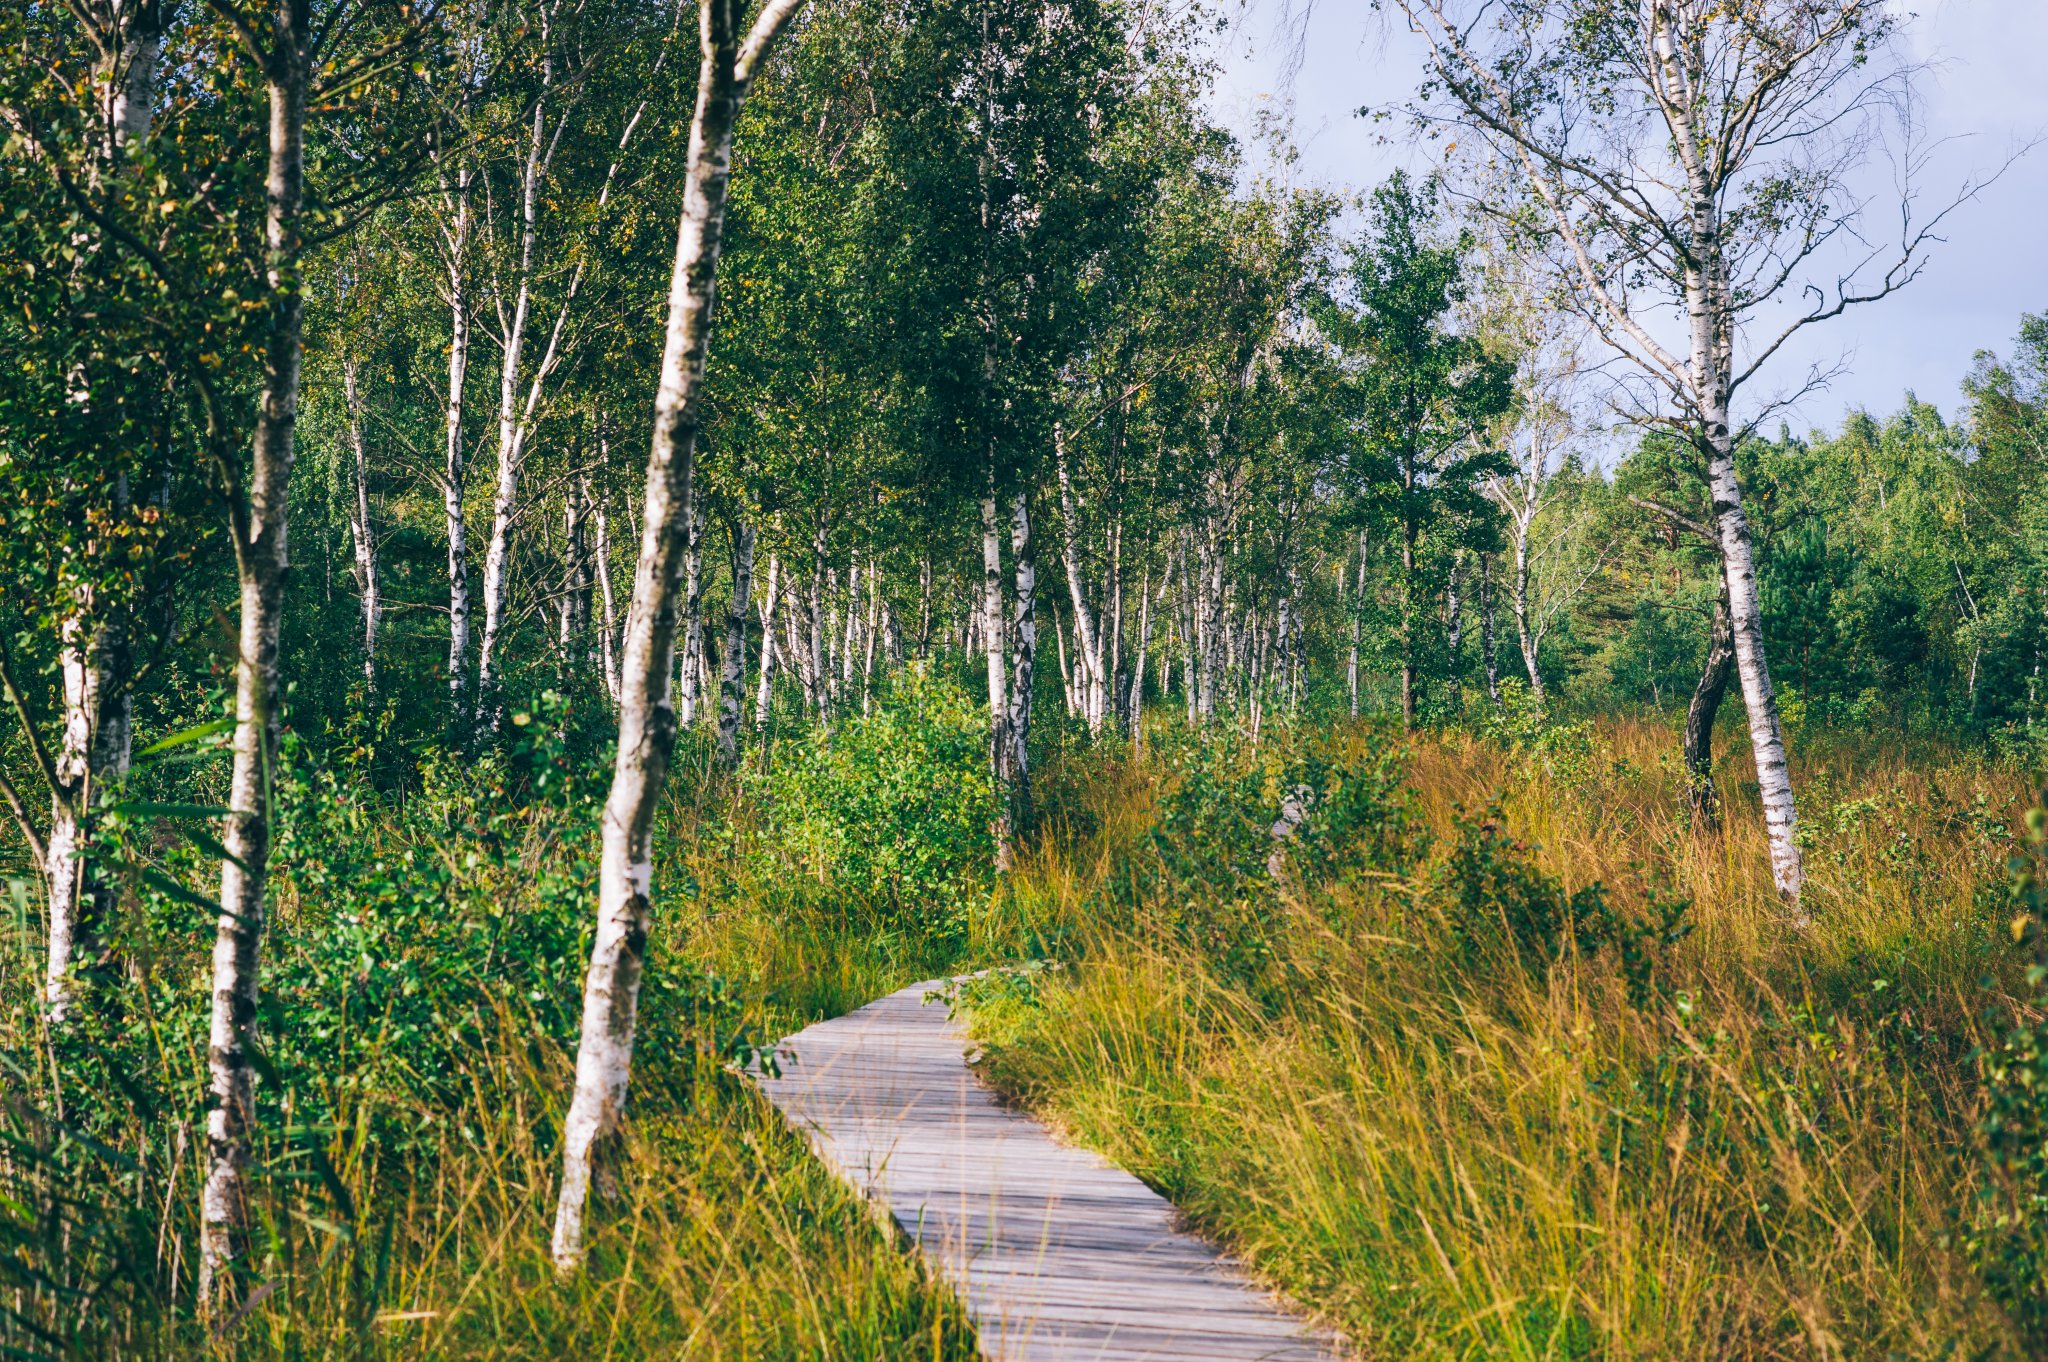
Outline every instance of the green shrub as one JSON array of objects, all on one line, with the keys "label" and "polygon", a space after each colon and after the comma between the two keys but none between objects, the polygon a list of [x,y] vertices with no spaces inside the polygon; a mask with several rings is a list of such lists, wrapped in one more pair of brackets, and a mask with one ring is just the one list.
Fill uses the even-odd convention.
[{"label": "green shrub", "polygon": [[2048,916],[2048,790],[2042,791],[2042,802],[2027,811],[2025,840],[2011,862],[2012,924],[2014,938],[2042,946],[2043,961],[2027,971],[2036,1000],[2030,1015],[2011,1027],[2001,1044],[1983,1049],[1978,1057],[1985,1107],[1978,1128],[1989,1175],[1981,1193],[1980,1217],[1967,1233],[1965,1246],[1989,1286],[2036,1355],[2048,1350],[2048,1022]]},{"label": "green shrub", "polygon": [[1533,864],[1527,848],[1506,833],[1501,808],[1495,802],[1479,819],[1461,819],[1458,843],[1443,866],[1440,879],[1453,939],[1469,952],[1502,942],[1530,968],[1544,969],[1574,949],[1587,958],[1608,950],[1615,957],[1632,1000],[1641,1005],[1657,991],[1670,950],[1691,931],[1684,921],[1689,902],[1650,893],[1644,912],[1632,917],[1611,905],[1605,886],[1594,882],[1568,894],[1560,882]]},{"label": "green shrub", "polygon": [[963,930],[970,907],[986,899],[992,882],[996,797],[987,769],[987,723],[960,685],[930,675],[911,673],[868,715],[847,717],[813,730],[766,768],[748,775],[766,814],[754,850],[764,882],[797,870],[825,891],[922,930],[954,933]]}]

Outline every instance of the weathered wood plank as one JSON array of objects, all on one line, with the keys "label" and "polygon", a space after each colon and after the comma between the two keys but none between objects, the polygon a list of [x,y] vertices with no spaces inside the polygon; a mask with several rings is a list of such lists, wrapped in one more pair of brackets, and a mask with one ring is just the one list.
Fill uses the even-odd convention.
[{"label": "weathered wood plank", "polygon": [[808,1028],[778,1045],[780,1076],[756,1075],[764,1091],[830,1166],[882,1204],[961,1295],[977,1324],[982,1354],[1000,1362],[1333,1362],[1338,1350],[1250,1282],[1217,1248],[1175,1229],[1172,1205],[1131,1176],[1089,1152],[1061,1145],[1030,1117],[1001,1107],[968,1066],[969,1041],[940,1002],[925,1002],[944,980],[902,989],[855,1012]]}]

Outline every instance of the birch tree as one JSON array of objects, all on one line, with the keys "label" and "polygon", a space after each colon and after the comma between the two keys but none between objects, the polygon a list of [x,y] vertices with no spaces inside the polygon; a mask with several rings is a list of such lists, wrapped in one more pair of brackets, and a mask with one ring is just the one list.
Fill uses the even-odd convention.
[{"label": "birch tree", "polygon": [[240,622],[235,665],[234,739],[212,974],[205,1179],[201,1199],[201,1308],[219,1311],[232,1306],[231,1272],[249,1224],[246,1181],[255,1119],[251,1048],[254,1042],[260,949],[266,914],[266,879],[271,841],[270,784],[276,753],[281,691],[278,660],[288,548],[288,487],[294,452],[304,305],[301,281],[307,104],[320,51],[308,0],[279,0],[269,12],[226,9],[248,60],[259,73],[269,109],[264,185],[263,282],[268,292],[260,336],[262,376],[247,476],[223,460],[238,581]]},{"label": "birch tree", "polygon": [[[0,676],[48,799],[48,827],[39,830],[23,793],[7,781],[2,791],[45,885],[48,948],[44,992],[53,1023],[66,1021],[75,993],[74,971],[97,958],[99,929],[113,894],[87,856],[95,817],[126,776],[132,744],[133,603],[108,568],[134,546],[136,448],[165,405],[148,376],[89,337],[105,324],[91,319],[100,308],[124,310],[116,300],[134,281],[117,267],[108,281],[100,258],[113,255],[152,190],[143,175],[160,100],[166,15],[158,0],[81,0],[68,8],[81,42],[85,78],[49,112],[75,127],[76,137],[56,139],[39,112],[11,104],[3,112],[7,127],[33,144],[40,190],[49,190],[69,237],[62,247],[69,264],[49,273],[41,296],[21,310],[27,343],[62,367],[63,413],[32,436],[52,458],[29,461],[56,476],[50,492],[91,528],[81,535],[67,527],[46,579],[58,648],[57,731],[47,735],[32,714],[18,665],[0,649]],[[51,352],[37,336],[39,310],[45,323],[74,311],[86,335]]]},{"label": "birch tree", "polygon": [[1755,555],[1734,449],[1774,401],[1755,402],[1746,421],[1737,409],[1793,334],[1900,289],[1920,272],[1947,208],[1921,215],[1910,187],[1901,199],[1896,242],[1890,248],[1866,246],[1851,178],[1868,154],[1882,114],[1908,106],[1911,73],[1888,46],[1903,18],[1881,0],[1764,0],[1735,7],[1716,0],[1636,0],[1593,8],[1568,0],[1383,0],[1424,44],[1429,82],[1413,111],[1423,124],[1478,138],[1512,175],[1511,197],[1495,205],[1547,250],[1553,277],[1591,327],[1644,378],[1639,414],[1679,430],[1705,467],[1776,885],[1798,923],[1803,874],[1791,774],[1762,632]]},{"label": "birch tree", "polygon": [[678,594],[686,556],[691,485],[736,123],[751,84],[802,0],[770,0],[746,27],[741,0],[700,0],[700,70],[647,473],[641,538],[621,669],[620,738],[603,823],[596,932],[586,981],[573,1100],[564,1122],[563,1180],[558,1200],[551,1255],[559,1272],[578,1272],[586,1254],[585,1214],[593,1164],[602,1143],[621,1138],[651,903],[651,826],[673,749],[676,721],[671,688],[675,662]]}]

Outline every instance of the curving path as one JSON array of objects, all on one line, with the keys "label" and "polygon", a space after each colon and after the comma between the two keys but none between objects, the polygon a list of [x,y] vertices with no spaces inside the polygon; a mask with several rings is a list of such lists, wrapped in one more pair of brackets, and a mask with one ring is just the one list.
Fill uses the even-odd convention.
[{"label": "curving path", "polygon": [[1058,1144],[1037,1121],[1000,1105],[969,1068],[970,1041],[933,994],[947,983],[936,979],[898,991],[849,1014],[811,1026],[777,1046],[781,1077],[756,1076],[766,1094],[831,1167],[881,1203],[962,1296],[976,1324],[984,1357],[1009,1362],[1334,1362],[1337,1350],[1248,1280],[1212,1245],[1176,1230],[1171,1203],[1092,1153]]}]

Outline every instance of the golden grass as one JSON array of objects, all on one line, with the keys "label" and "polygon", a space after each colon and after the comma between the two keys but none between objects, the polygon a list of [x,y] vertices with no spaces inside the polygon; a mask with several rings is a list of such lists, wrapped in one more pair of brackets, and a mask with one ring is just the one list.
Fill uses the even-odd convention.
[{"label": "golden grass", "polygon": [[1485,741],[1453,736],[1418,742],[1409,763],[1420,818],[1440,843],[1493,796],[1530,859],[1571,887],[1601,881],[1621,908],[1640,907],[1655,885],[1690,898],[1695,933],[1674,950],[1656,997],[1636,1006],[1604,959],[1531,972],[1512,956],[1451,950],[1433,860],[1398,876],[1365,877],[1288,904],[1266,975],[1236,980],[1175,937],[1171,902],[1109,912],[1105,883],[1149,817],[1146,773],[1121,769],[1095,795],[1099,833],[1050,842],[1021,874],[1015,897],[1074,925],[1082,963],[1059,984],[988,1001],[977,1021],[992,1043],[991,1076],[1079,1138],[1155,1183],[1274,1282],[1318,1310],[1372,1357],[1677,1359],[2022,1356],[1947,1234],[1973,1211],[1974,1050],[1984,1009],[2011,1010],[2012,962],[1994,892],[2004,873],[1995,827],[2014,813],[2025,786],[1961,756],[1934,761],[1843,748],[1803,767],[1813,933],[1789,934],[1772,890],[1753,792],[1733,783],[1723,837],[1696,839],[1684,823],[1673,733],[1651,722],[1603,723],[1589,774],[1567,783]]}]

